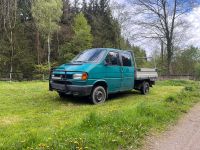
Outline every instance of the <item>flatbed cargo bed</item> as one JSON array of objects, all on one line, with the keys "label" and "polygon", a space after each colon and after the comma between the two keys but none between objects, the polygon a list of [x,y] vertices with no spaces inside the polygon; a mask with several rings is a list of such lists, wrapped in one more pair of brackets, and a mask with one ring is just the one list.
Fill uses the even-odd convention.
[{"label": "flatbed cargo bed", "polygon": [[153,68],[138,68],[137,70],[136,68],[135,75],[135,80],[141,80],[148,79],[152,81],[155,81],[158,77],[157,69]]}]

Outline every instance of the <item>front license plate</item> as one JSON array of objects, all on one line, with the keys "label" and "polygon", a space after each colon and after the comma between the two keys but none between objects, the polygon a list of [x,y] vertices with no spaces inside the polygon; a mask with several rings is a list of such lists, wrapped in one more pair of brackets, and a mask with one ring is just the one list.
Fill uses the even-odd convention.
[{"label": "front license plate", "polygon": [[66,90],[66,86],[63,84],[58,84],[54,83],[51,85],[53,89],[60,90]]}]

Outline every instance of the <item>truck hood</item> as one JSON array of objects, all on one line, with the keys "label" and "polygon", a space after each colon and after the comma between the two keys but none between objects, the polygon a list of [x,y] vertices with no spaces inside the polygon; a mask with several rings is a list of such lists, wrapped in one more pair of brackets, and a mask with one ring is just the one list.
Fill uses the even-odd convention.
[{"label": "truck hood", "polygon": [[55,67],[55,71],[60,70],[58,71],[63,71],[78,72],[88,72],[97,65],[95,64],[84,63],[82,64],[64,64],[56,68]]}]

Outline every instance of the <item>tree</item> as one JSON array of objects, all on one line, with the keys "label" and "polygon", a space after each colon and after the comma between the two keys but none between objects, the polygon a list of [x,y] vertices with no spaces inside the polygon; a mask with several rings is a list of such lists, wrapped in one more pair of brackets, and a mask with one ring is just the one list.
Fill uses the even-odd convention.
[{"label": "tree", "polygon": [[121,45],[121,42],[123,42],[122,37],[121,39],[122,35],[121,35],[122,33],[124,37],[128,38],[128,34],[130,34],[127,29],[129,24],[130,16],[128,10],[126,8],[126,4],[121,4],[117,2],[114,2],[113,7],[112,5],[112,10],[115,15],[114,15],[117,20],[118,25],[120,30],[118,32],[119,48],[123,48],[123,45]]},{"label": "tree", "polygon": [[18,11],[20,15],[20,19],[21,23],[25,25],[26,27],[27,28],[28,28],[30,32],[34,37],[34,49],[36,50],[37,54],[37,64],[40,64],[41,62],[41,49],[40,36],[39,32],[36,28],[33,21],[31,9],[32,5],[34,0],[18,0]]},{"label": "tree", "polygon": [[181,51],[182,52],[177,53],[175,59],[173,61],[173,73],[186,75],[194,75],[195,71],[195,67],[198,62],[200,62],[200,53],[198,48],[192,46],[188,48]]},{"label": "tree", "polygon": [[51,42],[52,34],[59,29],[59,27],[58,22],[59,22],[62,15],[62,10],[63,4],[61,0],[35,0],[32,7],[32,13],[36,26],[41,34],[47,39],[48,51],[48,61],[49,69],[51,68],[50,59],[51,54],[51,50],[50,46]]},{"label": "tree", "polygon": [[[171,66],[172,60],[174,53],[174,48],[177,34],[175,34],[175,32],[182,28],[184,24],[183,25],[184,21],[181,18],[184,14],[188,12],[192,7],[192,5],[189,5],[193,2],[190,0],[186,1],[182,0],[172,0],[174,1],[168,0],[129,0],[130,3],[134,6],[135,10],[135,15],[140,15],[139,19],[136,19],[134,23],[141,27],[140,28],[139,36],[143,38],[151,38],[160,40],[166,45],[167,55],[167,66],[168,74],[171,74],[171,70],[172,70]],[[139,18],[137,17],[135,16],[135,18]]]},{"label": "tree", "polygon": [[93,36],[94,36],[93,45],[95,47],[108,47],[119,48],[120,46],[120,42],[119,38],[121,30],[117,20],[113,17],[112,12],[110,6],[110,0],[92,0],[94,1],[90,1],[87,7],[84,3],[82,10],[84,10],[83,12],[87,19],[91,27]]},{"label": "tree", "polygon": [[81,50],[84,50],[92,47],[92,44],[93,38],[91,34],[91,28],[88,24],[86,18],[85,18],[83,13],[80,13],[79,15],[78,13],[74,19],[74,23],[73,27],[74,35],[71,41],[64,44],[62,49],[61,52],[62,53],[64,54],[65,59],[70,60],[73,56],[78,54]]},{"label": "tree", "polygon": [[10,46],[9,45],[10,61],[10,81],[12,80],[13,66],[13,59],[15,51],[15,41],[14,43],[15,31],[14,33],[16,26],[18,14],[17,16],[17,5],[18,1],[16,0],[9,1],[5,0],[1,0],[0,3],[1,16],[0,18],[2,19],[4,32],[6,37],[8,41]]},{"label": "tree", "polygon": [[[116,18],[112,12],[110,0],[82,0],[71,1],[69,0],[0,0],[0,78],[8,78],[8,76],[12,79],[32,79],[37,76],[34,71],[38,72],[38,67],[44,67],[48,70],[49,66],[55,66],[69,60],[83,50],[93,47],[109,47],[127,49],[133,50],[137,56],[144,55],[143,53],[138,51],[137,48],[131,45],[128,40],[121,35],[121,28],[123,27],[119,18]],[[123,14],[121,18],[123,21],[123,16],[127,16]],[[47,63],[47,54],[48,56],[48,63]],[[47,70],[39,70],[43,72]],[[48,50],[46,49],[48,44]],[[51,58],[51,64],[49,63]]]},{"label": "tree", "polygon": [[80,12],[79,10],[80,10],[79,6],[80,4],[79,0],[74,0],[73,2],[73,6],[72,11],[75,15],[76,14]]},{"label": "tree", "polygon": [[196,64],[195,67],[195,72],[194,72],[196,80],[200,80],[200,62]]},{"label": "tree", "polygon": [[72,19],[73,16],[71,8],[71,4],[70,4],[69,0],[63,0],[63,12],[62,19],[61,20],[63,24],[70,24],[71,23],[73,18]]}]

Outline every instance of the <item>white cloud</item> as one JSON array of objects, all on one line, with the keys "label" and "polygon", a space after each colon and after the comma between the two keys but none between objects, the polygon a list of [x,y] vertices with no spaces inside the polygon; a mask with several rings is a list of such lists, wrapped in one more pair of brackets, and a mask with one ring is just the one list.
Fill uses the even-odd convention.
[{"label": "white cloud", "polygon": [[186,42],[187,45],[193,45],[197,47],[200,47],[200,6],[198,7],[193,9],[186,17],[187,17],[186,19],[189,23],[190,26],[187,32],[188,36],[188,40]]}]

